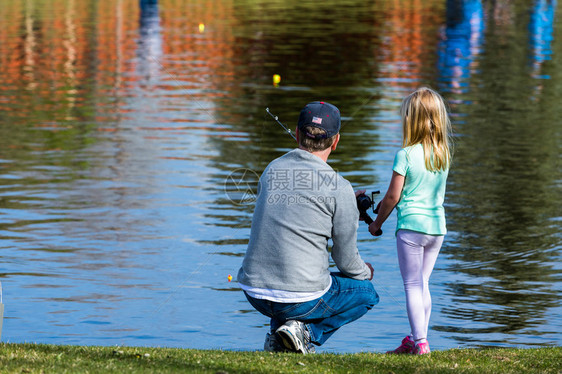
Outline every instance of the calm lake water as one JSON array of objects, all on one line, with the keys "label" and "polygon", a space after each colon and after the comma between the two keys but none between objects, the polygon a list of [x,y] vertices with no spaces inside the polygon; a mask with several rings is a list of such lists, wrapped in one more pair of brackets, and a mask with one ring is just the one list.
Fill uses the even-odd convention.
[{"label": "calm lake water", "polygon": [[[262,349],[269,321],[249,306],[235,279],[249,238],[255,181],[268,163],[296,145],[266,113],[267,106],[285,124],[294,128],[299,111],[308,101],[323,100],[337,104],[343,115],[342,140],[330,163],[357,188],[387,191],[393,158],[402,141],[398,110],[402,97],[423,84],[440,90],[450,105],[456,141],[454,165],[449,177],[446,204],[449,232],[431,280],[434,307],[428,336],[433,349],[485,346],[562,346],[561,184],[562,14],[556,1],[405,0],[359,1],[270,1],[0,0],[0,271],[5,309],[2,341],[65,344],[155,346],[249,350]],[[370,237],[366,225],[359,226],[359,250],[376,268],[374,283],[382,302],[362,319],[339,330],[319,352],[382,352],[396,346],[409,329],[395,251],[393,214],[381,238]],[[271,82],[274,73],[282,77],[277,87]]]}]

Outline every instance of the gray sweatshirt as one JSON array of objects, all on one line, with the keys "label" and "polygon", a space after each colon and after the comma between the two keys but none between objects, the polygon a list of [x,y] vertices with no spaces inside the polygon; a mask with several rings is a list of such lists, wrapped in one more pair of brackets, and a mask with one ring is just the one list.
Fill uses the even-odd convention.
[{"label": "gray sweatshirt", "polygon": [[370,279],[370,270],[360,256],[356,244],[359,213],[357,209],[355,195],[350,183],[338,174],[326,163],[318,157],[304,150],[296,149],[270,163],[263,173],[259,182],[257,199],[252,222],[250,239],[246,254],[238,274],[238,280],[241,284],[253,287],[281,290],[310,292],[324,290],[330,282],[328,241],[331,237],[333,243],[331,255],[339,271],[351,278],[361,280]]}]

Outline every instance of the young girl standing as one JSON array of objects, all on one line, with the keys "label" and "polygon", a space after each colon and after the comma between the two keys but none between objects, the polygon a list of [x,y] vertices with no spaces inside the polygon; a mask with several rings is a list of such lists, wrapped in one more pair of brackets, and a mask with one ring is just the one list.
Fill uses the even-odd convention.
[{"label": "young girl standing", "polygon": [[394,160],[393,173],[388,191],[381,202],[376,220],[369,226],[369,230],[374,236],[395,207],[397,208],[397,226],[396,230],[398,259],[405,290],[408,318],[412,332],[402,340],[402,344],[394,350],[386,353],[426,354],[430,352],[427,336],[431,307],[431,299],[428,287],[428,281],[446,233],[446,224],[443,204],[447,177],[451,159],[450,142],[451,126],[444,101],[437,92],[425,87],[417,90],[403,100],[400,111],[403,128],[403,148],[397,152]]}]

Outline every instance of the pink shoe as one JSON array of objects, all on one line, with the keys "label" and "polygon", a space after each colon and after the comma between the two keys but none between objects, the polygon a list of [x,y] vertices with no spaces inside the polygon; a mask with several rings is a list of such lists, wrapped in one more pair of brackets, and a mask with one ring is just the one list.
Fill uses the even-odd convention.
[{"label": "pink shoe", "polygon": [[410,354],[414,353],[415,346],[415,342],[414,341],[410,336],[406,336],[402,341],[400,346],[394,350],[385,352],[388,354]]},{"label": "pink shoe", "polygon": [[429,354],[430,352],[430,348],[428,342],[425,342],[421,343],[415,344],[415,348],[414,348],[412,353],[416,355],[420,355]]}]

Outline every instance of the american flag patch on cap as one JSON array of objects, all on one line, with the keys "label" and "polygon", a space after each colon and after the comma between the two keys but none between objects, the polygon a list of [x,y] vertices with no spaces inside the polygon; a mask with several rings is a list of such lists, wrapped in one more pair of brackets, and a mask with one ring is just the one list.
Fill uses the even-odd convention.
[{"label": "american flag patch on cap", "polygon": [[317,124],[321,124],[322,122],[322,118],[317,117],[313,117],[312,122]]}]

